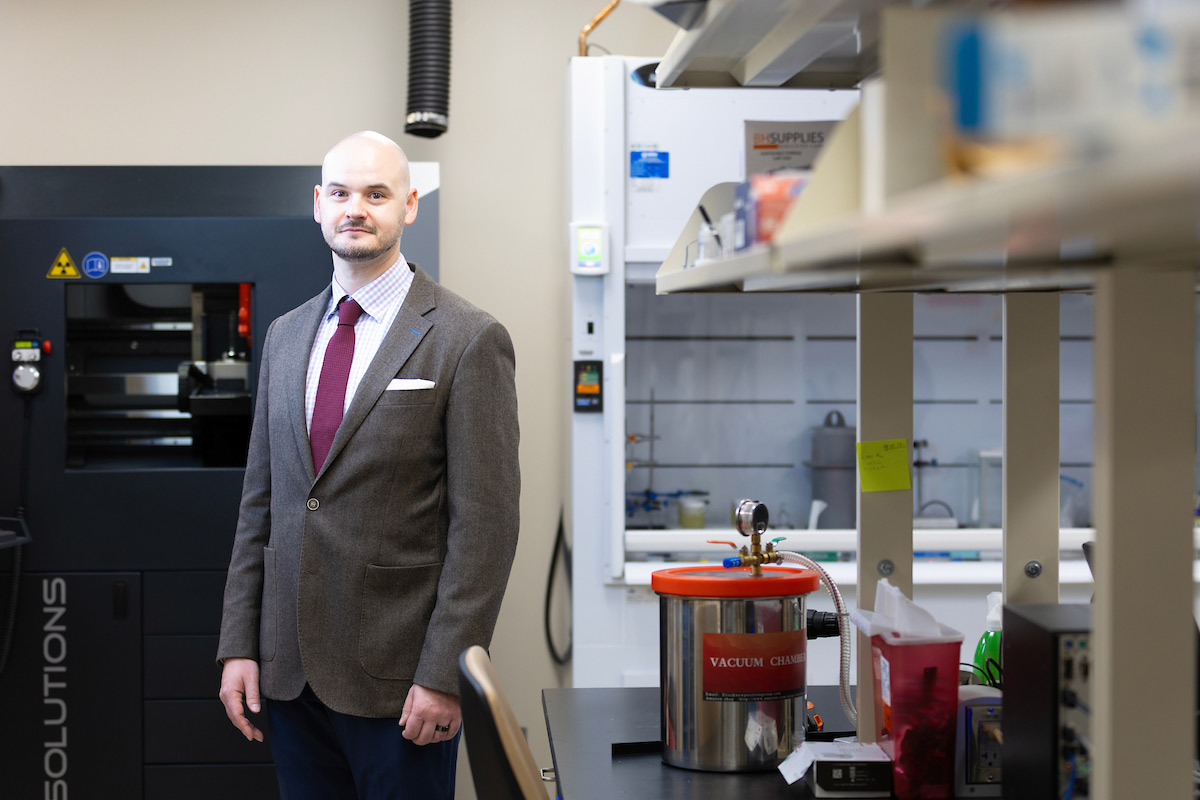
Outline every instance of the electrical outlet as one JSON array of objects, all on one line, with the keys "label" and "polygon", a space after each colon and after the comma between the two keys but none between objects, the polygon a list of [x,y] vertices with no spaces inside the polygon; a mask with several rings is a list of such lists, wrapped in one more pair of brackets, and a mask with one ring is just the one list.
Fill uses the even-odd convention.
[{"label": "electrical outlet", "polygon": [[1002,794],[1001,780],[1002,718],[1002,696],[998,689],[982,686],[960,686],[956,719],[955,798],[1000,798]]},{"label": "electrical outlet", "polygon": [[966,775],[969,783],[999,784],[1001,777],[1001,708],[998,704],[973,705],[966,707],[966,725],[969,732]]},{"label": "electrical outlet", "polygon": [[1001,762],[1000,744],[996,737],[1000,729],[999,722],[995,720],[979,721],[977,736],[977,763],[979,768],[988,769],[999,769]]}]

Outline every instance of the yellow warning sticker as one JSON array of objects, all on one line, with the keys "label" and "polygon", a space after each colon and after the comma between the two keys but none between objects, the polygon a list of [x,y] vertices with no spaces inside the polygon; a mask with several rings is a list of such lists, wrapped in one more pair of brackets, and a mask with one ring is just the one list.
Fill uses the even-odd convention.
[{"label": "yellow warning sticker", "polygon": [[58,279],[77,279],[81,278],[81,274],[65,247],[63,247],[54,261],[50,269],[46,275],[47,278]]},{"label": "yellow warning sticker", "polygon": [[113,274],[130,273],[137,273],[146,274],[150,272],[151,261],[149,257],[117,257],[115,256],[110,259],[110,269]]}]

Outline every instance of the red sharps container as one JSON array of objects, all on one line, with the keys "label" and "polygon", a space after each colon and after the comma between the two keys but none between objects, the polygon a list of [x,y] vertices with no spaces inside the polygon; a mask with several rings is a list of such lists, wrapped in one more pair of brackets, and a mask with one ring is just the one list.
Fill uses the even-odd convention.
[{"label": "red sharps container", "polygon": [[898,800],[954,798],[954,764],[959,665],[962,634],[939,623],[942,635],[935,637],[910,637],[888,632],[871,636],[874,683],[875,728],[877,741],[893,762],[893,793]]}]

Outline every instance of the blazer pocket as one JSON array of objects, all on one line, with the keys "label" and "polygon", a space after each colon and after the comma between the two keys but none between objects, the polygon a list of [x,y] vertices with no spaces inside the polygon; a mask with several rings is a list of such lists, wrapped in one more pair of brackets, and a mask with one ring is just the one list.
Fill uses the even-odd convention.
[{"label": "blazer pocket", "polygon": [[385,406],[422,405],[431,404],[435,401],[435,389],[431,387],[422,389],[402,390],[384,390],[376,405]]},{"label": "blazer pocket", "polygon": [[435,605],[442,563],[412,566],[393,566],[367,565],[364,585],[359,640],[360,663],[368,674],[376,678],[410,680],[415,675],[428,625]]},{"label": "blazer pocket", "polygon": [[259,660],[270,661],[275,657],[277,646],[277,636],[278,624],[277,611],[278,605],[276,587],[276,550],[271,547],[263,547],[263,584],[260,617],[260,645]]}]

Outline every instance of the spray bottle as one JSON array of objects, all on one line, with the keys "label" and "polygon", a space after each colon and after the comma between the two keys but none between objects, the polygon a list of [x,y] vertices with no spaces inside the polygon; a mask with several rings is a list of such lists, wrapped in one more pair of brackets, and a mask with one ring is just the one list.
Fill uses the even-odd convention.
[{"label": "spray bottle", "polygon": [[988,594],[987,600],[989,609],[986,621],[986,629],[979,639],[974,656],[974,664],[978,670],[981,678],[985,678],[985,682],[990,685],[998,684],[1001,679],[1001,646],[1002,600],[1003,596],[1001,592],[993,592]]}]

